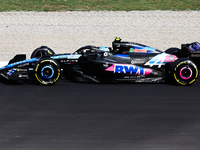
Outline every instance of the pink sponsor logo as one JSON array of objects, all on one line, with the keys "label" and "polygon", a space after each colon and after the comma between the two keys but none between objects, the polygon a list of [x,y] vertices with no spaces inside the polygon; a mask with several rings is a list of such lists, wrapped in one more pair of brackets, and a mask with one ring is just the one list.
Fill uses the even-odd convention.
[{"label": "pink sponsor logo", "polygon": [[113,64],[113,65],[106,69],[105,71],[110,71],[116,73],[124,74],[139,75],[147,75],[151,73],[153,71],[150,69],[141,67],[133,65],[121,64]]}]

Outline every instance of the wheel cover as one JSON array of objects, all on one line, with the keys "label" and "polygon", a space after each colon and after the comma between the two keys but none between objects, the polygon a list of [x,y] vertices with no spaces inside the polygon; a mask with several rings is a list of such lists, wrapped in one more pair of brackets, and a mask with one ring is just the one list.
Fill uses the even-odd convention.
[{"label": "wheel cover", "polygon": [[41,70],[41,74],[43,78],[48,79],[52,78],[54,74],[54,69],[50,66],[44,66]]},{"label": "wheel cover", "polygon": [[190,79],[193,73],[191,68],[187,67],[183,67],[180,71],[180,77],[185,80],[186,80]]},{"label": "wheel cover", "polygon": [[37,64],[34,70],[34,74],[37,81],[42,84],[47,85],[54,84],[59,79],[60,75],[60,68],[58,64],[52,60],[44,59],[46,60],[43,60]]},{"label": "wheel cover", "polygon": [[174,69],[173,76],[176,82],[182,85],[189,85],[195,82],[198,77],[198,71],[197,67],[193,62],[187,60],[177,63]]}]

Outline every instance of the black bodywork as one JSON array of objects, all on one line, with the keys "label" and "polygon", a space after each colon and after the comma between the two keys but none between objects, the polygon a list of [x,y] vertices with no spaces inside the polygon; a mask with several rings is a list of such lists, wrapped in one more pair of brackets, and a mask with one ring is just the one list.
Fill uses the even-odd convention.
[{"label": "black bodywork", "polygon": [[[142,82],[155,83],[163,82],[167,80],[174,80],[178,83],[184,85],[192,84],[198,77],[198,71],[196,68],[200,66],[200,51],[196,50],[192,51],[188,48],[195,43],[181,44],[181,49],[175,48],[171,48],[163,52],[161,51],[142,44],[131,42],[122,42],[120,38],[116,38],[113,42],[111,48],[109,48],[105,51],[101,51],[99,46],[86,46],[82,47],[73,53],[55,54],[53,50],[45,46],[40,47],[33,51],[31,58],[26,60],[26,55],[17,55],[9,61],[8,65],[0,68],[0,75],[9,80],[30,79],[34,79],[40,83],[47,85],[56,83],[59,78],[67,78],[74,81],[93,82],[101,83],[126,81],[133,82]],[[177,75],[177,70],[179,71]]]}]

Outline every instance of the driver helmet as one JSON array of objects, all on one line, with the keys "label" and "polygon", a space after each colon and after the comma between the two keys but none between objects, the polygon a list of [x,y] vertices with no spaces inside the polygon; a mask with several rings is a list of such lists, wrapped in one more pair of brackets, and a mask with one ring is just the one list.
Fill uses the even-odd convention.
[{"label": "driver helmet", "polygon": [[195,43],[189,46],[189,49],[193,51],[197,51],[195,50],[200,51],[200,43],[196,42]]},{"label": "driver helmet", "polygon": [[102,46],[102,47],[99,48],[99,50],[105,52],[109,52],[109,48],[107,47]]}]

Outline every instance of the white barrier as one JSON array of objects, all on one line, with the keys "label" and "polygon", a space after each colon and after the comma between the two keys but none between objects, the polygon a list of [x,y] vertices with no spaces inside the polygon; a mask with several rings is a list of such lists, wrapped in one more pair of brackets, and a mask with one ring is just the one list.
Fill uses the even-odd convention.
[{"label": "white barrier", "polygon": [[8,61],[0,61],[0,68],[8,64]]}]

